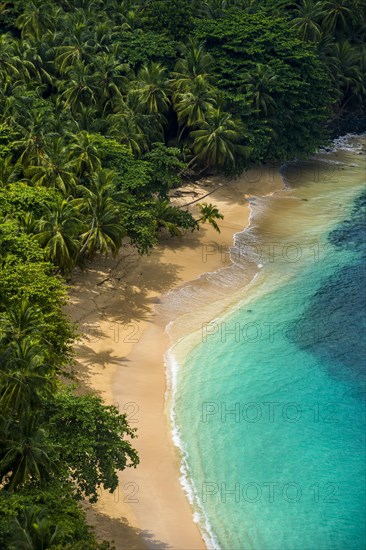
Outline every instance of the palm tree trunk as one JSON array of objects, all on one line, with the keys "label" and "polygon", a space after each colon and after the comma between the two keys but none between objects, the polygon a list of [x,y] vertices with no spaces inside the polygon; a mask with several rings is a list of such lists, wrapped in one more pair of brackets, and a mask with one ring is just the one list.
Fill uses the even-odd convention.
[{"label": "palm tree trunk", "polygon": [[181,129],[178,132],[178,137],[177,135],[178,142],[180,142],[185,129],[186,129],[186,127],[184,124]]},{"label": "palm tree trunk", "polygon": [[93,218],[90,230],[90,232],[89,236],[83,246],[79,252],[79,258],[84,253],[90,240],[92,236],[95,225],[95,218]]},{"label": "palm tree trunk", "polygon": [[194,163],[196,161],[199,155],[196,155],[196,156],[192,158],[190,162],[188,163],[187,168],[189,168],[193,162]]},{"label": "palm tree trunk", "polygon": [[178,205],[177,208],[183,208],[191,205],[202,200],[208,196],[212,194],[219,189],[224,185],[227,185],[230,181],[229,179],[228,181],[214,188],[213,190],[199,198],[192,201],[188,203],[182,205]]}]

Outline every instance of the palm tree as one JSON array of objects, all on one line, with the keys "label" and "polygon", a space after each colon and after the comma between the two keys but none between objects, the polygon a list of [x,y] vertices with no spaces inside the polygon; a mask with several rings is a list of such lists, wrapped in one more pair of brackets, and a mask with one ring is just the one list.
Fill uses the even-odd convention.
[{"label": "palm tree", "polygon": [[58,470],[58,466],[56,456],[56,446],[50,443],[47,431],[38,414],[34,413],[32,414],[24,414],[20,421],[7,420],[5,426],[0,435],[0,479],[5,489],[12,491],[24,485],[28,482],[35,480],[41,481],[48,478]]},{"label": "palm tree", "polygon": [[22,212],[18,215],[17,219],[20,227],[26,234],[30,235],[34,235],[37,231],[38,220],[37,220],[32,212]]},{"label": "palm tree", "polygon": [[199,16],[205,18],[219,19],[225,15],[226,10],[232,7],[237,6],[241,10],[246,13],[255,13],[259,9],[258,3],[254,0],[206,0],[203,2],[195,0],[193,3]]},{"label": "palm tree", "polygon": [[119,33],[124,32],[127,30],[132,30],[139,26],[140,18],[140,14],[141,4],[139,7],[138,3],[131,3],[130,0],[119,0],[112,8],[114,21],[117,23],[116,30]]},{"label": "palm tree", "polygon": [[22,339],[32,335],[33,337],[40,334],[40,329],[42,325],[40,321],[40,311],[36,308],[30,305],[29,301],[25,299],[19,303],[13,304],[7,308],[6,314],[0,314],[0,346],[4,346],[4,344],[8,344],[12,341],[21,341]]},{"label": "palm tree", "polygon": [[15,76],[21,76],[21,80],[28,83],[32,81],[32,78],[38,76],[37,68],[35,62],[37,60],[39,60],[39,56],[35,54],[34,47],[33,49],[28,41],[17,41],[14,45],[14,51],[13,53],[14,59],[19,67],[19,73]]},{"label": "palm tree", "polygon": [[205,9],[204,12],[204,16],[215,19],[221,18],[225,12],[232,3],[230,0],[208,0],[204,4]]},{"label": "palm tree", "polygon": [[155,215],[157,230],[164,229],[172,236],[180,236],[182,233],[180,229],[177,224],[177,208],[172,206],[169,200],[157,200],[155,204]]},{"label": "palm tree", "polygon": [[122,243],[122,239],[125,234],[121,221],[121,213],[120,204],[114,199],[120,195],[116,192],[115,175],[113,171],[104,169],[97,172],[92,177],[89,188],[83,187],[81,189],[84,197],[79,199],[80,209],[81,213],[85,215],[85,221],[89,229],[80,236],[82,247],[79,253],[81,258],[85,255],[89,258],[93,258],[98,251],[102,254],[107,255],[109,251],[116,255]]},{"label": "palm tree", "polygon": [[37,224],[37,232],[34,237],[45,250],[47,259],[57,266],[62,273],[66,274],[70,272],[75,264],[80,246],[77,239],[78,231],[80,227],[80,220],[75,207],[76,201],[68,199],[59,199],[56,203],[47,208],[45,215]]},{"label": "palm tree", "polygon": [[82,60],[81,62],[77,62],[67,70],[67,80],[62,81],[60,84],[60,91],[62,92],[58,98],[58,103],[70,108],[73,115],[75,115],[80,107],[81,104],[88,105],[96,103],[96,81],[95,76],[91,71],[90,65],[86,65]]},{"label": "palm tree", "polygon": [[10,525],[10,531],[9,550],[45,550],[61,543],[63,536],[63,531],[60,525],[55,524],[49,519],[48,512],[46,508],[29,507],[24,510],[20,518],[12,521]]},{"label": "palm tree", "polygon": [[118,140],[121,144],[125,145],[130,152],[137,158],[141,157],[149,148],[149,141],[148,137],[143,129],[143,122],[146,121],[145,130],[147,130],[151,124],[149,119],[149,115],[145,115],[134,113],[129,109],[124,113],[119,113],[111,115],[107,118],[109,125],[108,135]]},{"label": "palm tree", "polygon": [[[116,50],[112,50],[115,46],[120,47],[118,43],[121,33],[121,27],[113,24],[115,20],[115,16],[113,12],[112,19],[113,20],[101,18],[99,23],[94,26],[93,31],[90,35],[88,43],[91,49],[97,52],[112,53],[116,54]],[[110,3],[107,7],[111,7],[114,12],[112,5]],[[115,57],[117,58],[122,57],[117,55]],[[92,17],[96,15],[93,13]]]},{"label": "palm tree", "polygon": [[342,93],[342,98],[340,106],[340,110],[342,113],[348,103],[354,99],[360,100],[362,89],[362,81],[363,75],[361,71],[361,57],[359,51],[347,41],[343,41],[334,43],[333,55],[337,62],[338,68],[337,83]]},{"label": "palm tree", "polygon": [[31,83],[35,85],[40,85],[43,92],[47,90],[49,92],[56,89],[58,76],[54,61],[54,49],[55,51],[54,41],[57,41],[57,36],[61,33],[54,32],[47,30],[40,38],[37,44],[37,49],[31,41],[22,41],[21,46],[21,54],[22,64],[27,63],[29,73],[35,77]]},{"label": "palm tree", "polygon": [[217,105],[217,103],[215,91],[202,76],[198,76],[190,85],[185,92],[179,92],[174,94],[173,98],[174,104],[178,119],[180,130],[178,139],[180,139],[184,130],[195,125],[200,122],[204,121],[207,113],[212,112]]},{"label": "palm tree", "polygon": [[90,35],[85,17],[81,11],[76,14],[70,14],[71,21],[70,22],[72,31],[71,33],[63,31],[61,40],[56,50],[55,64],[59,69],[61,74],[63,75],[77,64],[83,62],[88,62],[91,60],[88,54],[89,47],[88,39]]},{"label": "palm tree", "polygon": [[93,135],[88,132],[83,130],[74,136],[73,141],[69,144],[70,155],[70,159],[74,164],[78,174],[80,176],[86,173],[91,174],[98,170],[101,166],[101,152]]},{"label": "palm tree", "polygon": [[274,86],[277,80],[277,77],[270,67],[265,67],[267,66],[258,63],[255,69],[246,75],[246,86],[249,96],[254,104],[257,112],[257,117],[262,112],[266,117],[270,111],[274,109],[276,103],[271,94]]},{"label": "palm tree", "polygon": [[72,161],[67,159],[67,151],[62,138],[58,137],[49,141],[45,148],[45,154],[37,164],[29,166],[25,171],[25,176],[31,179],[32,184],[60,190],[64,194],[69,192],[76,186],[76,176]]},{"label": "palm tree", "polygon": [[0,159],[0,187],[7,187],[11,183],[17,181],[21,172],[21,167],[18,163],[14,165],[11,154],[7,157]]},{"label": "palm tree", "polygon": [[319,55],[326,65],[338,96],[334,107],[337,115],[339,117],[350,102],[359,107],[362,105],[363,82],[362,59],[362,50],[345,40],[335,42],[328,36],[324,36],[319,45]]},{"label": "palm tree", "polygon": [[113,54],[105,53],[97,57],[95,61],[96,71],[96,84],[102,107],[107,101],[111,100],[116,96],[121,98],[123,93],[127,92],[129,83],[128,75],[131,75],[131,70],[128,64],[119,62]]},{"label": "palm tree", "polygon": [[45,153],[44,147],[45,147],[43,120],[43,115],[39,112],[33,121],[32,119],[27,126],[18,125],[19,132],[22,134],[21,138],[13,142],[13,146],[19,149],[20,155],[17,160],[24,168],[30,164],[34,165],[40,163],[44,157]]},{"label": "palm tree", "polygon": [[43,350],[31,337],[27,336],[18,341],[14,339],[6,345],[4,341],[0,350],[0,402],[2,411],[14,415],[21,416],[24,412],[36,409],[40,407],[42,396],[50,395],[56,383],[49,375],[50,367],[45,361]]},{"label": "palm tree", "polygon": [[329,33],[333,33],[336,31],[345,31],[349,27],[352,17],[352,10],[348,0],[330,0],[324,3],[323,12],[322,27],[325,31]]},{"label": "palm tree", "polygon": [[14,81],[7,76],[4,77],[0,87],[0,112],[2,116],[2,120],[11,126],[14,126],[18,121],[18,108],[21,103],[22,95],[26,95],[26,86],[20,84],[20,80]]},{"label": "palm tree", "polygon": [[208,84],[210,84],[212,80],[212,76],[210,73],[210,69],[213,63],[213,59],[211,55],[205,51],[204,44],[205,43],[199,42],[195,39],[190,37],[187,44],[182,46],[181,50],[182,52],[183,58],[177,61],[173,75],[174,79],[172,83],[173,88],[178,92],[190,89],[192,84],[200,77],[201,81],[204,80]]},{"label": "palm tree", "polygon": [[83,58],[84,50],[84,46],[83,42],[79,43],[74,43],[70,45],[61,45],[57,50],[57,54],[55,62],[59,69],[61,74],[63,74],[66,72],[78,62],[82,62]]},{"label": "palm tree", "polygon": [[15,43],[13,38],[8,34],[0,34],[0,80],[4,81],[11,76],[13,78],[19,78],[20,72],[21,61],[19,57],[15,55]]},{"label": "palm tree", "polygon": [[193,140],[192,148],[194,156],[189,163],[189,166],[194,165],[198,162],[203,165],[205,170],[209,167],[215,167],[234,166],[238,155],[248,156],[248,148],[241,145],[240,142],[243,138],[243,131],[239,123],[233,120],[230,114],[217,109],[210,116],[207,121],[201,122],[198,129],[191,132],[190,136]]},{"label": "palm tree", "polygon": [[360,56],[360,74],[361,78],[360,80],[361,88],[359,96],[359,101],[361,104],[361,109],[363,104],[365,104],[366,100],[366,51],[364,52],[361,51]]},{"label": "palm tree", "polygon": [[301,4],[293,10],[294,18],[292,21],[292,26],[297,29],[301,38],[306,41],[319,41],[321,36],[321,28],[319,23],[323,13],[323,3],[319,1],[314,2],[313,0],[302,0]]},{"label": "palm tree", "polygon": [[54,23],[56,20],[56,15],[53,7],[50,3],[43,0],[31,0],[25,4],[25,8],[22,14],[18,18],[16,23],[21,32],[22,39],[27,37],[39,40],[43,32],[44,32],[48,29],[54,28]]},{"label": "palm tree", "polygon": [[133,94],[136,98],[141,111],[148,114],[159,115],[165,113],[170,105],[170,101],[168,96],[169,92],[169,84],[165,68],[158,63],[152,63],[148,66],[144,65],[140,70],[138,74],[137,79],[132,82],[132,88],[129,94]]},{"label": "palm tree", "polygon": [[148,151],[151,145],[156,142],[162,142],[164,139],[164,132],[162,124],[162,117],[158,115],[148,114],[142,112],[136,95],[129,94],[126,101],[122,99],[114,101],[114,112],[106,117],[106,121],[108,124],[107,134],[128,147],[135,157],[141,157],[144,153]]},{"label": "palm tree", "polygon": [[197,205],[199,208],[201,216],[197,221],[199,223],[204,223],[208,222],[220,234],[220,229],[216,221],[218,219],[222,219],[225,217],[219,212],[218,208],[210,203],[203,203]]},{"label": "palm tree", "polygon": [[[55,110],[53,111],[52,115],[48,120],[48,127],[47,144],[51,150],[58,149],[55,146],[59,137],[62,136],[61,144],[65,144],[70,140],[74,138],[75,134],[79,131],[77,123],[69,112],[55,106]],[[62,152],[66,155],[66,160],[68,160],[68,147],[65,147]],[[82,111],[81,107],[80,111]]]},{"label": "palm tree", "polygon": [[94,133],[98,133],[101,129],[103,122],[98,116],[98,112],[96,107],[87,105],[81,105],[78,111],[75,116],[74,121],[77,126],[77,131],[80,132],[84,131],[90,134]]}]

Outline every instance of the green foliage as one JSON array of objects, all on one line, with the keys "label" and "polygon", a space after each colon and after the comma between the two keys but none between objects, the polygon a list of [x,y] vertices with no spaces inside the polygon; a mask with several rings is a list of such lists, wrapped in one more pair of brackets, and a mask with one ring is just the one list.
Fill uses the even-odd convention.
[{"label": "green foliage", "polygon": [[[67,367],[71,359],[70,348],[74,332],[62,311],[65,298],[65,289],[62,280],[52,274],[52,265],[41,260],[43,255],[35,241],[29,236],[19,231],[15,221],[2,223],[0,235],[2,250],[2,263],[0,269],[0,402],[2,415],[0,419],[0,481],[2,488],[0,495],[0,540],[6,540],[6,547],[13,548],[23,544],[40,543],[36,535],[41,536],[44,543],[54,541],[66,548],[70,544],[72,548],[98,548],[95,540],[87,532],[83,518],[73,503],[73,514],[77,516],[69,524],[64,508],[55,518],[53,502],[47,493],[45,503],[46,511],[41,512],[27,508],[30,504],[37,503],[44,487],[51,483],[59,483],[61,496],[64,501],[75,497],[87,496],[94,502],[100,487],[114,491],[118,483],[117,471],[138,463],[138,456],[125,436],[132,438],[136,435],[128,426],[125,415],[119,415],[115,407],[105,407],[99,397],[88,395],[79,398],[70,391],[64,393],[56,384],[56,374]],[[6,506],[5,495],[19,495],[17,510],[9,511]],[[9,522],[3,523],[3,515],[14,517],[9,531]],[[75,522],[81,526],[80,533],[70,532]],[[27,488],[31,491],[32,503],[27,500]],[[17,513],[25,509],[25,517]],[[31,529],[38,524],[37,533]],[[31,527],[28,518],[33,518]]]},{"label": "green foliage", "polygon": [[74,204],[76,200],[66,200],[59,197],[54,204],[45,211],[43,216],[35,225],[35,233],[34,238],[45,251],[45,258],[55,264],[60,266],[60,270],[64,273],[70,273],[76,262],[79,249],[79,244],[75,237],[81,224]]},{"label": "green foliage", "polygon": [[89,498],[91,502],[96,502],[98,494],[98,489],[102,487],[113,492],[118,484],[117,472],[131,466],[135,467],[139,461],[138,457],[130,442],[125,439],[126,435],[131,438],[135,438],[135,431],[128,426],[126,415],[120,415],[115,407],[103,405],[102,400],[96,395],[77,396],[69,391],[57,393],[55,400],[48,400],[45,410],[45,415],[50,420],[52,438],[60,449],[60,460],[66,466],[71,479],[75,480],[77,495]]},{"label": "green foliage", "polygon": [[[13,491],[32,482],[41,483],[53,477],[58,471],[56,447],[50,439],[46,424],[42,422],[40,414],[34,412],[38,405],[38,401],[25,400],[23,394],[20,403],[7,402],[3,413],[10,416],[1,421],[2,427],[0,439],[0,477],[2,486],[7,490]],[[25,390],[28,394],[35,390],[37,383],[45,383],[46,375],[34,377],[25,374],[23,369],[23,380],[25,376],[29,379],[21,381],[21,386],[26,385]],[[7,395],[8,385],[3,385],[4,379],[17,378],[17,373],[9,364],[5,366],[8,372],[2,376],[2,398]],[[17,413],[19,420],[11,419]],[[1,367],[4,368],[4,361],[1,360]]]},{"label": "green foliage", "polygon": [[149,61],[160,62],[164,61],[167,66],[172,66],[176,57],[177,47],[173,40],[164,34],[157,33],[155,28],[142,30],[143,29],[130,30],[124,31],[120,38],[121,50],[121,57],[123,61],[129,63],[134,70],[138,69],[144,64],[148,63]]},{"label": "green foliage", "polygon": [[17,520],[21,522],[28,509],[46,510],[48,522],[52,525],[58,525],[61,537],[61,548],[67,548],[69,544],[73,549],[88,550],[96,550],[98,546],[93,535],[85,522],[85,515],[74,498],[72,485],[68,482],[55,480],[36,486],[30,485],[15,492],[11,492],[4,490],[0,491],[0,548],[7,548],[13,535],[13,522]]},{"label": "green foliage", "polygon": [[362,130],[366,104],[365,7],[361,0],[313,2],[309,0],[173,0],[106,0],[11,0],[0,3],[0,405],[0,547],[48,547],[77,550],[99,548],[75,499],[85,496],[94,501],[100,486],[112,491],[118,486],[117,471],[138,464],[138,457],[129,440],[135,436],[124,416],[92,394],[81,397],[61,389],[59,374],[67,374],[72,358],[73,329],[63,312],[66,296],[65,280],[76,266],[83,267],[98,254],[115,254],[129,241],[141,253],[148,253],[162,234],[176,235],[209,222],[218,232],[221,214],[213,204],[199,204],[200,219],[170,203],[169,191],[181,184],[184,177],[212,173],[236,174],[251,164],[271,159],[283,160],[311,153],[325,141],[329,130]]},{"label": "green foliage", "polygon": [[186,164],[181,159],[181,155],[180,150],[176,147],[167,147],[160,143],[156,143],[150,152],[145,155],[144,159],[151,165],[150,189],[156,193],[158,193],[160,197],[167,197],[168,191],[182,184],[181,174],[186,168]]},{"label": "green foliage", "polygon": [[74,336],[74,332],[62,310],[65,300],[65,288],[61,279],[52,275],[52,267],[50,263],[39,261],[31,261],[25,262],[21,261],[21,257],[15,260],[12,254],[9,259],[5,259],[0,267],[0,313],[7,317],[12,307],[19,307],[20,302],[25,300],[39,310],[39,325],[43,339],[49,342],[48,356],[55,369],[66,368],[70,361],[71,344]]},{"label": "green foliage", "polygon": [[164,229],[172,236],[176,236],[181,235],[181,229],[191,229],[191,232],[198,227],[197,221],[193,219],[189,212],[170,205],[168,200],[158,200],[155,205],[157,220],[157,229]]},{"label": "green foliage", "polygon": [[49,519],[47,509],[42,509],[31,507],[24,510],[20,518],[12,521],[11,526],[10,550],[16,550],[20,548],[29,548],[29,550],[36,548],[46,549],[58,544],[64,536],[58,524],[54,525]]},{"label": "green foliage", "polygon": [[97,251],[106,255],[110,252],[115,256],[121,246],[124,235],[124,230],[123,226],[120,222],[120,216],[121,212],[118,200],[115,200],[115,173],[108,170],[101,170],[93,174],[89,188],[83,188],[83,197],[80,201],[80,210],[85,216],[88,229],[80,235],[82,247],[79,253],[81,256],[85,253],[89,258],[93,258]]},{"label": "green foliage", "polygon": [[198,221],[204,223],[208,222],[220,234],[220,229],[218,225],[216,220],[223,219],[223,215],[219,211],[216,206],[215,206],[210,203],[204,203],[196,205],[200,208],[199,209],[201,215]]},{"label": "green foliage", "polygon": [[51,191],[42,187],[31,187],[23,182],[17,182],[8,184],[5,192],[0,190],[0,214],[3,216],[9,216],[13,218],[19,218],[27,214],[31,214],[38,218],[42,216],[45,212],[47,207],[50,207],[55,204],[57,193]]},{"label": "green foliage", "polygon": [[12,153],[13,149],[13,143],[17,140],[18,134],[13,127],[9,126],[7,122],[4,121],[0,123],[0,158],[1,160],[5,159],[8,155]]},{"label": "green foliage", "polygon": [[0,257],[6,265],[8,265],[20,262],[38,262],[44,259],[44,256],[38,245],[34,242],[30,236],[22,232],[18,223],[14,220],[10,220],[0,224]]},{"label": "green foliage", "polygon": [[138,249],[140,253],[146,253],[150,251],[153,246],[157,243],[157,235],[156,231],[157,227],[157,222],[154,211],[154,201],[151,199],[144,199],[138,196],[128,195],[121,207],[121,214],[124,220],[124,227],[133,245]]},{"label": "green foliage", "polygon": [[264,13],[250,14],[239,14],[234,12],[220,21],[204,21],[197,25],[197,36],[206,41],[206,46],[215,60],[213,69],[219,87],[223,91],[231,109],[239,115],[245,125],[249,144],[252,149],[251,159],[258,162],[269,158],[284,159],[312,152],[327,137],[324,131],[325,123],[329,118],[334,97],[329,80],[325,75],[326,69],[318,58],[314,47],[298,39],[295,32],[288,28],[288,23],[284,18],[268,16]]},{"label": "green foliage", "polygon": [[[156,149],[162,153],[167,145],[180,149],[191,173],[215,172],[238,172],[251,163],[271,158],[283,160],[311,152],[325,140],[327,123],[331,118],[333,126],[350,113],[364,111],[366,88],[362,71],[365,15],[361,2],[345,0],[338,4],[333,2],[229,0],[135,2],[79,2],[45,0],[34,2],[23,0],[15,5],[11,2],[4,3],[3,16],[17,10],[16,29],[1,36],[0,73],[0,180],[3,187],[21,180],[32,186],[59,190],[65,199],[80,199],[79,186],[88,187],[95,171],[107,168],[117,171],[118,189],[134,197],[139,195],[148,211],[142,213],[142,219],[154,216],[154,193],[167,198],[167,189],[178,184],[181,171],[176,163],[167,160],[163,169]],[[139,227],[133,227],[136,210],[124,208],[119,239],[97,238],[93,246],[85,249],[72,245],[92,229],[88,226],[95,217],[81,217],[78,230],[72,231],[68,247],[43,244],[47,255],[62,273],[67,273],[99,252],[116,252],[122,241],[121,236],[129,237],[142,252],[150,249]],[[230,124],[230,139],[216,141],[215,117],[219,111]],[[39,230],[40,213],[36,213],[36,226],[30,218],[23,221],[28,233]]]},{"label": "green foliage", "polygon": [[249,149],[240,143],[244,133],[244,130],[239,123],[234,121],[229,113],[225,113],[218,109],[212,111],[206,120],[201,121],[197,123],[197,129],[191,132],[193,140],[192,150],[195,156],[190,163],[199,162],[204,166],[215,165],[222,168],[229,168],[234,167],[237,161],[241,156],[245,158],[249,152]]},{"label": "green foliage", "polygon": [[181,40],[191,32],[194,11],[193,13],[192,3],[187,0],[156,0],[153,2],[148,2],[143,12],[142,23],[143,27],[153,30],[160,34],[166,34],[176,40]]},{"label": "green foliage", "polygon": [[128,197],[128,195],[150,197],[151,195],[148,190],[150,182],[150,168],[148,164],[141,160],[136,160],[129,149],[124,145],[113,139],[107,138],[101,135],[96,136],[97,145],[103,150],[103,155],[104,165],[116,173],[115,186],[116,184],[116,191],[122,191],[124,199]]}]

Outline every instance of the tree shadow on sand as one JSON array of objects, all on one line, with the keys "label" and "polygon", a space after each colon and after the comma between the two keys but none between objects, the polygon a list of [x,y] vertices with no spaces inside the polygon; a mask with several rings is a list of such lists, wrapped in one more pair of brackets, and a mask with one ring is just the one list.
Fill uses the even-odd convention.
[{"label": "tree shadow on sand", "polygon": [[93,365],[97,365],[103,368],[113,365],[118,367],[123,366],[123,363],[128,361],[126,357],[119,357],[115,355],[115,350],[113,349],[105,350],[98,352],[95,351],[87,345],[83,344],[78,347],[78,352],[83,358],[85,366],[88,367]]},{"label": "tree shadow on sand", "polygon": [[94,530],[98,540],[102,542],[103,540],[107,541],[118,550],[168,550],[169,545],[162,541],[156,539],[150,531],[132,527],[124,517],[118,518],[113,518],[99,511],[87,504],[84,508],[85,509],[88,523],[95,525]]}]

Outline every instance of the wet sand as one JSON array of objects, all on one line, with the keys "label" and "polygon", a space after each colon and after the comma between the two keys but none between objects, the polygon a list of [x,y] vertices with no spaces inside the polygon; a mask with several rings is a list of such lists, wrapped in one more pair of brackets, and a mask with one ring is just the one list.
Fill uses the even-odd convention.
[{"label": "wet sand", "polygon": [[[250,214],[249,198],[254,195],[265,195],[282,187],[282,181],[276,168],[268,167],[248,172],[238,179],[227,182],[214,178],[173,191],[175,204],[183,205],[214,191],[201,201],[216,204],[225,219],[219,222],[220,234],[207,224],[194,233],[189,232],[180,237],[163,239],[149,256],[140,257],[128,246],[124,247],[117,259],[98,260],[85,272],[76,274],[69,292],[70,300],[68,310],[73,320],[80,325],[82,339],[77,346],[78,372],[82,384],[100,393],[107,404],[115,404],[128,415],[130,425],[138,429],[138,438],[132,442],[139,452],[141,464],[135,469],[130,468],[120,473],[120,487],[114,495],[103,492],[97,505],[86,505],[88,518],[95,527],[99,539],[113,541],[117,550],[131,550],[147,548],[185,550],[206,548],[197,524],[193,521],[191,508],[179,481],[180,462],[178,452],[171,439],[171,429],[165,400],[166,380],[163,357],[170,344],[165,330],[165,325],[183,312],[177,311],[168,293],[200,277],[203,273],[215,271],[231,264],[228,252],[233,243],[233,235],[248,226]],[[163,315],[157,306],[162,300],[167,306]],[[189,207],[197,214],[195,203]],[[205,280],[193,284],[207,285]],[[184,307],[187,312],[190,308],[189,301]]]}]

